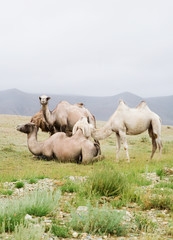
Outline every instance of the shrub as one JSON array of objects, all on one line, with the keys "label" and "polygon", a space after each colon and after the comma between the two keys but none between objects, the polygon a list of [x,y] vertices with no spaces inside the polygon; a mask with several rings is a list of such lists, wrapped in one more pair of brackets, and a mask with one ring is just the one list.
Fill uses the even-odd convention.
[{"label": "shrub", "polygon": [[16,188],[20,188],[24,187],[24,183],[22,182],[16,182],[15,186]]},{"label": "shrub", "polygon": [[128,186],[127,178],[122,174],[118,171],[107,166],[106,168],[103,168],[97,171],[92,173],[87,180],[86,183],[88,185],[87,190],[88,194],[89,192],[94,194],[96,194],[95,193],[101,196],[108,196],[106,197],[113,196],[117,196],[121,194],[128,189],[129,185]]},{"label": "shrub", "polygon": [[2,189],[1,191],[0,189],[0,193],[3,195],[10,195],[8,196],[12,195],[13,191],[11,190],[6,190]]},{"label": "shrub", "polygon": [[14,231],[16,225],[20,225],[19,224],[24,221],[25,211],[25,210],[23,207],[21,200],[20,201],[15,199],[15,200],[8,199],[6,200],[1,202],[0,205],[0,232],[9,232]]},{"label": "shrub", "polygon": [[79,184],[71,181],[69,180],[67,180],[65,184],[62,186],[61,185],[61,190],[64,194],[64,192],[68,192],[72,193],[73,192],[77,192],[79,188]]},{"label": "shrub", "polygon": [[94,208],[90,206],[88,206],[88,211],[86,212],[81,212],[80,214],[75,211],[71,212],[72,219],[70,223],[69,223],[73,230],[77,231],[90,233],[95,234],[113,234],[119,236],[126,235],[127,225],[123,224],[122,223],[124,214],[123,212],[119,212],[116,210],[111,209],[104,205],[103,207],[99,209],[98,207]]},{"label": "shrub", "polygon": [[33,178],[32,178],[27,182],[30,184],[36,184],[38,182],[37,179]]},{"label": "shrub", "polygon": [[52,233],[56,236],[61,238],[65,238],[69,237],[69,229],[66,227],[53,224],[51,230]]},{"label": "shrub", "polygon": [[60,197],[60,191],[53,192],[41,191],[37,191],[29,195],[27,200],[28,202],[26,209],[26,210],[29,215],[40,216],[38,217],[44,216],[51,212],[57,205],[59,201]]},{"label": "shrub", "polygon": [[164,195],[158,195],[148,196],[146,195],[143,199],[142,205],[143,209],[150,209],[155,208],[160,210],[164,209],[173,210],[173,200],[172,196]]},{"label": "shrub", "polygon": [[138,230],[146,232],[155,232],[153,231],[157,228],[157,224],[151,220],[146,216],[141,214],[142,213],[137,213],[139,214],[135,214],[135,220]]},{"label": "shrub", "polygon": [[24,218],[27,213],[31,215],[39,216],[43,216],[49,213],[57,206],[60,196],[60,191],[52,192],[41,191],[37,191],[30,194],[20,199],[7,199],[4,201],[0,202],[0,232],[9,232],[14,231],[16,225],[19,225],[25,221]]},{"label": "shrub", "polygon": [[44,230],[45,230],[43,226],[37,224],[36,226],[30,223],[31,224],[20,225],[15,227],[14,235],[14,239],[17,240],[27,239],[31,240],[35,240],[42,239],[43,233],[44,235]]}]

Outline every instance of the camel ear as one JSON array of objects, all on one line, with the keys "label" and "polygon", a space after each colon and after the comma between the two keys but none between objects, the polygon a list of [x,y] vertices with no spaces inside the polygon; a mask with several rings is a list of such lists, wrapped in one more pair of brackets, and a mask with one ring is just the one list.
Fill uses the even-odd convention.
[{"label": "camel ear", "polygon": [[41,97],[39,95],[39,99],[41,102]]},{"label": "camel ear", "polygon": [[50,100],[51,98],[52,97],[47,97],[47,100]]}]

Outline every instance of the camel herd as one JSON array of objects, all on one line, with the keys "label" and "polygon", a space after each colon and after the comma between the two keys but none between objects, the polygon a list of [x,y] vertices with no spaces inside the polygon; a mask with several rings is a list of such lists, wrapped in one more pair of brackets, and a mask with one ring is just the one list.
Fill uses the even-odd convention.
[{"label": "camel herd", "polygon": [[[40,97],[41,110],[31,118],[31,122],[17,126],[17,130],[27,134],[27,140],[28,148],[32,154],[43,157],[48,159],[55,158],[62,162],[71,162],[87,164],[94,161],[97,161],[101,153],[99,141],[108,137],[114,132],[117,139],[117,145],[116,160],[119,161],[119,153],[122,141],[125,149],[128,163],[130,161],[126,136],[127,135],[136,135],[142,133],[147,130],[152,140],[152,151],[151,158],[152,158],[158,146],[161,155],[162,150],[161,133],[161,121],[159,116],[150,110],[145,101],[143,101],[135,108],[130,108],[120,99],[118,107],[114,113],[106,123],[104,127],[97,129],[95,117],[86,109],[82,103],[71,104],[66,101],[61,101],[52,112],[48,107],[48,102],[50,97],[44,95]],[[50,137],[46,140],[41,142],[37,141],[37,133],[40,127],[41,131],[50,132]],[[91,141],[93,137],[94,141]]]}]

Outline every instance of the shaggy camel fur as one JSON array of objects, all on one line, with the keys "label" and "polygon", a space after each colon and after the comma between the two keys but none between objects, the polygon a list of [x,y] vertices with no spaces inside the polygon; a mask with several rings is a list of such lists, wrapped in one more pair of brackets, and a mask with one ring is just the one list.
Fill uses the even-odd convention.
[{"label": "shaggy camel fur", "polygon": [[83,117],[87,117],[90,124],[91,123],[95,128],[96,126],[96,122],[95,118],[89,111],[89,110],[84,107],[82,103],[76,104],[71,104],[66,101],[61,101],[52,112],[49,110],[48,106],[48,102],[50,98],[50,97],[44,95],[40,97],[39,97],[42,108],[43,114],[45,119],[48,124],[55,127],[58,132],[63,132],[67,133],[71,135],[73,127],[76,122]]},{"label": "shaggy camel fur", "polygon": [[64,133],[62,132],[60,133],[56,133],[49,137],[47,140],[40,142],[37,141],[37,132],[38,130],[36,125],[32,123],[28,123],[26,124],[17,126],[17,130],[19,131],[27,134],[27,141],[28,147],[31,153],[37,156],[45,157],[49,159],[53,158],[54,157],[58,159],[59,161],[64,162],[73,162],[87,164],[91,162],[95,161],[98,159],[94,157],[96,157],[99,151],[99,145],[85,138],[83,134],[81,129],[78,129],[74,136],[70,137],[66,137],[68,136]]},{"label": "shaggy camel fur", "polygon": [[39,112],[34,115],[31,119],[31,122],[35,124],[39,130],[39,128],[44,132],[49,132],[51,136],[52,135],[56,132],[56,129],[52,126],[47,123],[44,118],[42,110],[39,111]]},{"label": "shaggy camel fur", "polygon": [[88,137],[90,135],[95,139],[100,140],[104,139],[111,135],[114,131],[117,139],[117,148],[116,157],[119,162],[119,153],[121,145],[121,140],[123,141],[124,149],[125,149],[128,162],[130,162],[128,151],[128,146],[127,142],[126,135],[136,135],[142,133],[147,130],[152,140],[152,150],[151,159],[156,151],[158,145],[160,152],[160,156],[162,151],[161,132],[161,121],[159,116],[155,113],[150,110],[146,103],[147,102],[142,101],[136,108],[129,108],[121,99],[117,109],[113,114],[105,125],[105,126],[99,129],[93,128],[92,125],[88,124],[86,120],[79,120],[75,125],[73,131],[74,135],[79,126],[82,129],[84,133],[87,132],[86,136]]}]

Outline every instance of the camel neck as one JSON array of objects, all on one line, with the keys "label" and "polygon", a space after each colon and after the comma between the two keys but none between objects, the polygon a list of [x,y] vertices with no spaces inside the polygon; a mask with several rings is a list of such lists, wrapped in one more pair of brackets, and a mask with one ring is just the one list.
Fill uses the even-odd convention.
[{"label": "camel neck", "polygon": [[43,145],[40,141],[40,144],[37,140],[37,130],[32,131],[34,132],[28,134],[27,137],[28,149],[29,147],[30,152],[34,154],[35,155],[41,155],[42,149],[42,145]]},{"label": "camel neck", "polygon": [[48,107],[48,104],[44,105],[42,105],[42,110],[44,117],[46,121],[47,122],[51,125],[55,124],[54,123],[54,118],[51,112]]}]

